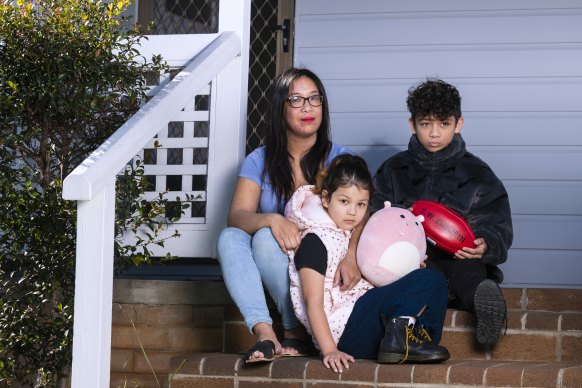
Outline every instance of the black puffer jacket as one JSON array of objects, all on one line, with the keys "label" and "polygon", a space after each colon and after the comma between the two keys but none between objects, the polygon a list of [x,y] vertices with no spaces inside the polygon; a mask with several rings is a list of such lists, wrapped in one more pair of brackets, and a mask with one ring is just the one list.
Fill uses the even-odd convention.
[{"label": "black puffer jacket", "polygon": [[[487,244],[487,250],[482,259],[485,264],[497,265],[507,261],[507,254],[513,239],[513,233],[510,206],[507,193],[502,183],[487,164],[466,150],[465,143],[460,134],[456,134],[451,144],[441,151],[431,154],[419,142],[416,135],[412,135],[407,151],[400,152],[385,161],[379,168],[374,176],[375,192],[370,205],[372,211],[382,209],[385,201],[390,201],[393,206],[409,208],[415,200],[433,200],[448,206],[462,215],[469,223],[477,238],[484,238]],[[430,258],[443,253],[429,247],[427,254]]]}]

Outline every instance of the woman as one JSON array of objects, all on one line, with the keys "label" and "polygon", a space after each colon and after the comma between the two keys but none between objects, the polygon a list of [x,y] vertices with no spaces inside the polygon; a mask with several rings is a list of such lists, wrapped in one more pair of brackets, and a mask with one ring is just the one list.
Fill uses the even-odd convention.
[{"label": "woman", "polygon": [[[250,331],[255,335],[257,342],[246,354],[246,362],[270,361],[278,357],[303,355],[308,352],[305,330],[295,316],[289,293],[288,262],[287,252],[297,248],[301,240],[297,227],[283,216],[285,204],[298,187],[308,184],[314,184],[318,171],[325,166],[337,155],[351,152],[346,148],[331,143],[329,112],[326,93],[321,80],[312,72],[306,69],[290,69],[276,78],[273,84],[272,102],[268,112],[264,146],[257,149],[247,156],[240,171],[234,192],[227,220],[228,228],[222,232],[218,242],[218,255],[227,289],[240,311]],[[334,282],[344,290],[353,287],[361,278],[355,259],[355,244],[350,244],[350,249],[335,275]],[[263,285],[274,301],[281,316],[285,333],[283,341],[279,342],[273,329],[264,293]]]}]

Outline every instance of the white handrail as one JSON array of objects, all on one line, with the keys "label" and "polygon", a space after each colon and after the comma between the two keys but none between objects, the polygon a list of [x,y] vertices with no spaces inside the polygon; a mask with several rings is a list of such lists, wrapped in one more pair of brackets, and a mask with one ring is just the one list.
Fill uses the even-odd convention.
[{"label": "white handrail", "polygon": [[[233,67],[228,67],[241,53],[241,39],[237,33],[228,31],[222,33],[205,48],[198,53],[175,78],[161,89],[159,93],[147,103],[65,179],[63,187],[63,199],[78,200],[77,213],[77,235],[73,343],[72,388],[103,388],[109,386],[112,311],[113,255],[114,229],[115,177],[131,158],[139,152],[193,97],[214,79]],[[234,72],[242,81],[241,71],[245,61],[237,61],[241,63]],[[239,90],[241,85],[232,83],[233,90]]]},{"label": "white handrail", "polygon": [[184,91],[188,92],[190,96],[206,87],[215,76],[241,52],[241,40],[235,32],[223,32],[188,63],[186,67],[153,98],[148,102],[97,149],[66,177],[63,184],[63,198],[70,200],[90,200],[105,187],[106,183],[122,169],[133,155],[137,154],[159,131],[168,121],[168,114],[177,110],[184,95]]}]

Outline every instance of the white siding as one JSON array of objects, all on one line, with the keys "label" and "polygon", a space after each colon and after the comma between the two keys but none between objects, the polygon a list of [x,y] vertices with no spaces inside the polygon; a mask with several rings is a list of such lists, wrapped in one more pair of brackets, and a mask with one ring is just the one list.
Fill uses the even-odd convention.
[{"label": "white siding", "polygon": [[322,78],[329,95],[334,141],[349,146],[366,158],[373,172],[390,155],[405,148],[410,134],[405,100],[408,88],[428,77],[440,77],[457,86],[463,99],[464,137],[470,150],[491,165],[508,189],[513,213],[515,237],[508,262],[502,266],[506,276],[505,286],[558,287],[582,287],[582,131],[579,127],[582,120],[582,0],[497,0],[484,2],[448,1],[415,1],[401,2],[377,0],[296,0],[294,65],[309,67]]}]

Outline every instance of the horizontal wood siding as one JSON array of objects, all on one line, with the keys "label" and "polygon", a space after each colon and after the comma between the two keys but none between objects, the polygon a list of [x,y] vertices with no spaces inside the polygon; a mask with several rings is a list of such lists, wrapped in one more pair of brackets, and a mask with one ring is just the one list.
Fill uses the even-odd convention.
[{"label": "horizontal wood siding", "polygon": [[348,146],[366,158],[373,173],[388,156],[406,148],[410,134],[405,100],[409,88],[427,77],[440,77],[457,86],[462,96],[465,125],[462,132],[470,150],[489,164],[504,182],[510,195],[514,223],[515,237],[508,262],[503,265],[507,286],[556,287],[582,287],[582,131],[579,127],[582,120],[582,2],[575,0],[522,0],[477,2],[455,1],[422,1],[398,2],[375,0],[352,1],[322,0],[296,0],[295,65],[311,68],[322,78],[328,92],[334,141]]}]

